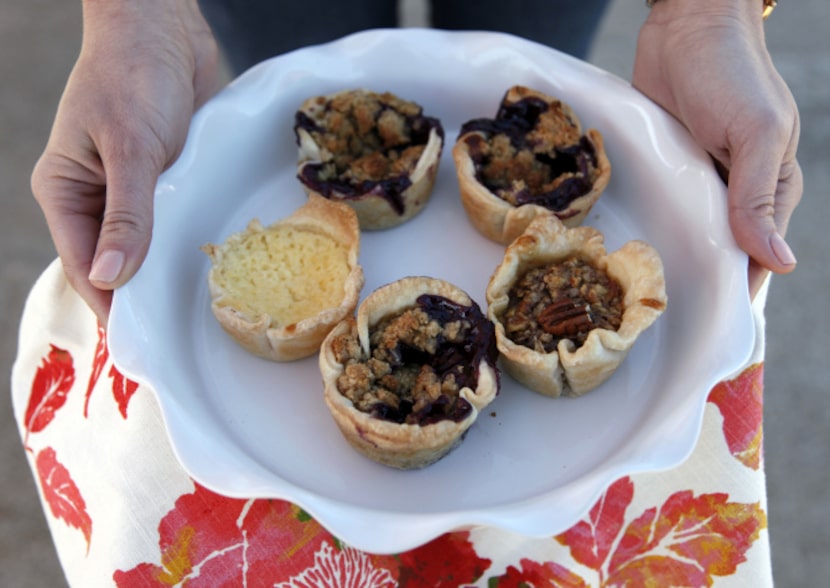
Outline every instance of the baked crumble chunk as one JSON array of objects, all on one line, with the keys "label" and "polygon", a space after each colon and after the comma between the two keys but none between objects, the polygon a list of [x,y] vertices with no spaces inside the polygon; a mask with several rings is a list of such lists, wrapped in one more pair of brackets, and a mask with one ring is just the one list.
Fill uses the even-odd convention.
[{"label": "baked crumble chunk", "polygon": [[622,290],[619,284],[604,271],[575,256],[564,260],[531,269],[519,278],[509,291],[509,303],[502,319],[506,335],[516,343],[542,353],[554,352],[562,339],[569,339],[578,347],[582,345],[592,329],[599,328],[616,331],[622,322],[623,307]]},{"label": "baked crumble chunk", "polygon": [[[296,113],[294,130],[303,161],[297,176],[306,188],[329,198],[347,199],[360,197],[368,193],[381,196],[398,215],[404,215],[407,209],[406,192],[421,176],[414,172],[426,154],[429,165],[436,166],[445,133],[438,119],[424,115],[422,106],[387,92],[379,93],[366,90],[352,90],[308,99]],[[426,199],[419,195],[419,206]]]},{"label": "baked crumble chunk", "polygon": [[473,408],[459,393],[464,387],[476,390],[482,358],[494,367],[497,353],[493,325],[483,314],[477,305],[465,306],[438,295],[422,294],[417,299],[415,306],[379,322],[369,331],[370,351],[368,356],[363,352],[355,328],[333,339],[332,348],[335,358],[345,368],[337,380],[338,390],[360,411],[380,419],[402,424],[428,425],[442,420],[463,421]]}]

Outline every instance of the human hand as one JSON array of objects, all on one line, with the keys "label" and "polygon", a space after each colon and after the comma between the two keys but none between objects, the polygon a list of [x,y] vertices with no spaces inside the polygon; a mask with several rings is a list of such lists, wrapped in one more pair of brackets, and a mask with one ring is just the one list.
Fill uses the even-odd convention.
[{"label": "human hand", "polygon": [[151,239],[154,190],[159,174],[177,158],[183,146],[193,111],[214,92],[218,84],[218,50],[210,29],[201,16],[196,0],[144,0],[132,2],[105,2],[85,0],[83,10],[84,36],[80,54],[67,82],[45,151],[35,166],[32,177],[32,192],[42,209],[69,282],[106,325],[113,289],[126,283],[142,264]]},{"label": "human hand", "polygon": [[765,46],[760,0],[659,0],[654,6],[639,35],[632,84],[682,122],[697,142],[713,157],[728,177],[728,205],[730,226],[738,244],[750,256],[749,271],[750,293],[754,298],[769,271],[786,274],[795,268],[796,259],[784,238],[789,220],[803,193],[803,178],[796,156],[799,133],[799,117],[795,102],[787,86],[775,69]]}]

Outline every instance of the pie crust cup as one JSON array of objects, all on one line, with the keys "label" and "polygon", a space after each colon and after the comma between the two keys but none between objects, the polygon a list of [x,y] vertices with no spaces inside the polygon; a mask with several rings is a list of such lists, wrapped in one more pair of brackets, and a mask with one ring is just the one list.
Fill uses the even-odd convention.
[{"label": "pie crust cup", "polygon": [[421,294],[437,294],[465,306],[475,304],[465,292],[453,285],[441,280],[425,277],[407,277],[381,287],[370,294],[359,306],[356,318],[347,319],[336,326],[322,344],[319,363],[324,385],[324,397],[336,423],[344,437],[354,449],[376,462],[399,469],[419,469],[436,462],[458,446],[481,412],[498,394],[499,382],[494,353],[492,364],[484,357],[478,366],[478,378],[475,390],[463,386],[458,395],[469,403],[470,410],[462,420],[447,419],[427,424],[401,424],[373,416],[358,409],[338,388],[338,379],[345,369],[333,350],[333,342],[336,337],[351,332],[356,333],[365,358],[370,355],[370,329],[384,318],[397,315],[414,306]]},{"label": "pie crust cup", "polygon": [[[612,253],[606,254],[603,234],[591,227],[566,228],[551,211],[533,220],[522,235],[507,247],[503,260],[492,275],[487,288],[488,316],[496,326],[496,335],[502,368],[525,387],[547,396],[579,396],[599,386],[612,375],[624,359],[640,334],[662,314],[667,304],[663,266],[657,250],[641,240],[631,240]],[[569,339],[562,339],[554,352],[543,353],[513,342],[506,334],[502,319],[508,306],[510,288],[529,269],[575,256],[605,272],[620,284],[623,296],[622,321],[617,331],[599,328],[590,331],[584,344],[578,347]]]},{"label": "pie crust cup", "polygon": [[[444,143],[443,128],[437,119],[424,116],[420,106],[412,102],[406,103],[418,112],[414,119],[427,126],[429,131],[425,139],[414,141],[408,145],[424,144],[424,148],[417,160],[410,162],[403,171],[367,182],[357,182],[346,179],[342,172],[337,178],[338,182],[320,182],[313,180],[315,168],[334,161],[335,153],[320,144],[301,121],[306,121],[326,131],[326,110],[333,101],[345,98],[356,102],[368,96],[393,109],[402,100],[391,93],[379,94],[363,88],[309,98],[303,102],[298,111],[294,128],[299,150],[298,177],[307,193],[315,192],[333,200],[345,202],[356,211],[361,229],[378,230],[390,228],[406,222],[423,210],[431,197],[438,170]],[[369,131],[375,132],[378,128],[376,123]],[[417,135],[410,124],[409,130]],[[328,185],[325,190],[320,187]]]},{"label": "pie crust cup", "polygon": [[[462,132],[454,145],[452,153],[459,183],[461,200],[470,221],[477,230],[489,239],[502,244],[508,244],[521,234],[536,214],[542,210],[553,210],[540,204],[529,203],[517,206],[500,197],[483,184],[477,176],[478,169],[469,140],[475,134],[488,141],[488,133],[481,130],[464,131],[462,126]],[[611,166],[606,153],[601,133],[593,128],[583,133],[579,120],[569,105],[545,94],[522,86],[514,86],[507,91],[502,101],[500,110],[528,99],[540,100],[548,106],[548,112],[558,113],[558,118],[566,129],[569,143],[578,137],[592,146],[595,157],[590,190],[572,200],[562,209],[552,211],[568,227],[579,226],[606,188],[610,178]],[[557,147],[567,147],[554,139],[539,147],[549,154]]]},{"label": "pie crust cup", "polygon": [[[232,235],[221,245],[206,244],[202,249],[212,261],[208,279],[212,312],[223,329],[250,353],[274,361],[290,361],[310,356],[319,351],[322,340],[336,324],[354,312],[364,283],[364,273],[358,262],[360,235],[356,214],[347,206],[312,194],[306,203],[287,217],[266,227],[254,218],[244,231]],[[289,319],[282,320],[265,310],[264,296],[275,290],[273,282],[263,287],[252,287],[241,293],[233,278],[226,277],[230,272],[246,281],[257,275],[280,273],[278,283],[286,285],[273,296],[279,296],[279,305]],[[265,242],[269,233],[275,236],[287,230],[295,239],[270,248],[264,260],[255,260],[248,247],[256,241]],[[337,258],[335,272],[321,263],[312,267],[314,259],[326,255],[325,259]],[[327,292],[327,300],[314,299],[321,292]],[[335,256],[328,256],[333,247],[339,253]],[[286,263],[287,256],[297,256]],[[239,263],[247,266],[240,271]],[[342,289],[342,298],[336,299]]]}]

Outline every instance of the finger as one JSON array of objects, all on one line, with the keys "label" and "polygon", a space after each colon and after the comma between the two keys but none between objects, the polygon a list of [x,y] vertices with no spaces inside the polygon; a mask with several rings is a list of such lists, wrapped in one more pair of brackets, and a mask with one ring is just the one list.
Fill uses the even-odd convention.
[{"label": "finger", "polygon": [[796,160],[782,165],[780,178],[777,185],[774,216],[777,229],[782,236],[786,235],[790,219],[801,199],[803,194],[803,173],[800,166]]},{"label": "finger", "polygon": [[132,156],[123,151],[116,156],[111,156],[103,162],[107,171],[106,202],[93,262],[88,276],[91,283],[100,289],[113,289],[123,285],[133,276],[143,262],[149,247],[152,230],[153,200],[156,182],[163,168],[147,153],[132,152]]},{"label": "finger", "polygon": [[71,287],[82,297],[97,316],[101,324],[105,324],[109,313],[112,295],[111,291],[99,289],[89,282],[88,277],[100,225],[97,217],[75,212],[64,211],[52,208],[48,211],[44,211],[50,228],[57,253],[61,260],[64,272]]},{"label": "finger", "polygon": [[112,293],[94,287],[87,279],[100,229],[100,219],[103,206],[103,198],[98,187],[63,177],[55,171],[61,169],[59,158],[47,154],[37,162],[32,175],[32,192],[42,209],[68,282],[82,297],[104,324],[108,315]]},{"label": "finger", "polygon": [[787,273],[793,270],[796,264],[795,256],[783,237],[791,214],[797,204],[801,191],[800,181],[795,181],[796,174],[800,179],[800,170],[795,174],[791,168],[795,163],[782,166],[783,153],[772,148],[773,142],[759,142],[760,147],[753,147],[733,154],[728,191],[730,225],[739,246],[761,267],[777,273]]}]

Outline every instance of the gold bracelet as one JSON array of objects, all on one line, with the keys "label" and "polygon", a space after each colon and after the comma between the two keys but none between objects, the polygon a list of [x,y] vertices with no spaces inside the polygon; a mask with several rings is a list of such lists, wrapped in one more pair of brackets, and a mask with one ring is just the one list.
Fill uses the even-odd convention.
[{"label": "gold bracelet", "polygon": [[[777,0],[763,0],[762,15],[763,20],[766,20],[773,11],[777,4]],[[646,0],[646,5],[649,9],[659,0]]]}]

